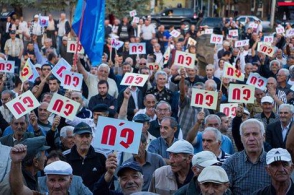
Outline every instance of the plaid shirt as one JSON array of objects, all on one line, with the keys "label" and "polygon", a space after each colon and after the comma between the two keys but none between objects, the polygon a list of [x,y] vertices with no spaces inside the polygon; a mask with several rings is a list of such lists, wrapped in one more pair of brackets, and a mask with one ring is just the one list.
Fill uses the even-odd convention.
[{"label": "plaid shirt", "polygon": [[271,180],[269,175],[267,173],[265,168],[266,164],[266,153],[267,152],[263,151],[259,158],[259,160],[255,163],[250,162],[247,155],[244,150],[231,155],[232,156],[225,160],[222,166],[225,170],[229,178],[230,183],[230,187],[232,194],[237,195],[247,195],[251,194],[257,190],[265,187],[271,184]]},{"label": "plaid shirt", "polygon": [[6,79],[4,83],[4,90],[9,89],[7,90],[12,90],[14,87],[14,81],[13,83],[14,74],[12,73],[6,73]]}]

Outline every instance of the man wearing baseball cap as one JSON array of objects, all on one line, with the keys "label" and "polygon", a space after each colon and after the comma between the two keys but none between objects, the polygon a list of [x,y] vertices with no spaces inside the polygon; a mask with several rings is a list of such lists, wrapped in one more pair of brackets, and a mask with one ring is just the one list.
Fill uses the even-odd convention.
[{"label": "man wearing baseball cap", "polygon": [[115,154],[110,154],[107,159],[106,163],[106,167],[107,171],[99,180],[97,183],[95,183],[93,194],[96,195],[129,195],[136,192],[141,192],[144,183],[143,176],[143,171],[141,165],[135,161],[127,162],[126,162],[119,167],[117,174],[119,183],[121,190],[121,192],[116,191],[112,191],[108,188],[113,178],[117,165],[117,159]]},{"label": "man wearing baseball cap", "polygon": [[266,170],[269,175],[270,175],[271,179],[271,185],[266,186],[266,187],[255,192],[254,195],[273,195],[278,194],[289,195],[293,195],[294,193],[294,187],[293,182],[290,178],[290,176],[293,170],[293,166],[291,156],[289,152],[285,149],[281,148],[274,148],[269,151],[266,156],[266,165],[267,163]]},{"label": "man wearing baseball cap", "polygon": [[216,166],[209,166],[205,168],[204,168],[198,177],[198,180],[201,191],[201,195],[231,195],[231,191],[228,191],[229,185],[229,181],[228,176],[224,169],[222,167]]},{"label": "man wearing baseball cap", "polygon": [[274,106],[274,99],[270,96],[264,96],[261,100],[261,104],[262,112],[254,115],[254,118],[259,119],[263,123],[266,130],[267,125],[271,124],[279,120],[279,116],[275,113],[273,112]]},{"label": "man wearing baseball cap", "polygon": [[189,184],[187,184],[176,191],[175,195],[196,195],[200,194],[200,187],[199,187],[197,179],[202,170],[206,167],[219,163],[215,154],[209,151],[203,151],[194,155],[192,159],[192,168],[191,168],[194,174],[194,176],[192,180],[191,180]]},{"label": "man wearing baseball cap", "polygon": [[171,145],[167,150],[169,153],[169,158],[170,164],[159,168],[154,171],[151,182],[149,187],[149,191],[163,195],[169,195],[174,193],[180,188],[190,182],[194,175],[191,169],[191,164],[194,151],[192,144],[185,140],[178,140]]}]

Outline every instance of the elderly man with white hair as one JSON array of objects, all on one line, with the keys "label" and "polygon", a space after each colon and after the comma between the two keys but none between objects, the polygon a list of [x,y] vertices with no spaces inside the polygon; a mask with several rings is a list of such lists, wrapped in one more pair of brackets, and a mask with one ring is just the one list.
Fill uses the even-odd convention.
[{"label": "elderly man with white hair", "polygon": [[279,90],[281,90],[284,91],[287,95],[290,90],[292,86],[287,83],[290,73],[288,69],[283,68],[279,70],[277,75],[276,76],[278,85],[277,88]]},{"label": "elderly man with white hair", "polygon": [[215,81],[217,85],[217,89],[220,89],[220,86],[221,82],[219,78],[215,77],[214,76],[215,69],[214,65],[210,64],[209,63],[206,67],[206,76],[204,78],[204,82],[210,79],[214,80]]},{"label": "elderly man with white hair", "polygon": [[64,126],[60,131],[60,137],[61,147],[62,151],[65,151],[72,148],[73,147],[75,143],[74,142],[74,137],[73,133],[74,127],[72,126]]},{"label": "elderly man with white hair", "polygon": [[266,165],[266,153],[263,148],[264,136],[265,131],[263,123],[255,119],[248,119],[240,124],[240,134],[242,143],[244,147],[244,150],[240,152],[234,154],[224,162],[222,166],[225,170],[228,175],[230,183],[230,188],[233,194],[244,195],[252,194],[255,191],[270,184],[270,178],[266,172],[264,168]]},{"label": "elderly man with white hair", "polygon": [[110,69],[108,65],[103,63],[98,66],[97,75],[97,76],[92,74],[89,72],[87,72],[81,63],[79,59],[77,62],[77,66],[79,71],[83,76],[85,82],[89,90],[88,100],[90,100],[91,97],[98,94],[98,88],[97,88],[99,80],[107,80],[108,83],[110,87],[108,92],[109,94],[110,95],[116,98],[118,97],[118,88],[116,82],[112,79],[108,77],[109,73],[110,73]]}]

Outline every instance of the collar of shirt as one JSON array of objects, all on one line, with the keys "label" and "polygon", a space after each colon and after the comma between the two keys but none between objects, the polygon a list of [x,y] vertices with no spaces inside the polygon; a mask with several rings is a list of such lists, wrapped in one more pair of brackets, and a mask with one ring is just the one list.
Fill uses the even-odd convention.
[{"label": "collar of shirt", "polygon": [[[269,118],[276,118],[276,116],[272,111],[271,114]],[[263,111],[261,114],[261,118],[267,118],[264,113]]]},{"label": "collar of shirt", "polygon": [[281,129],[284,130],[285,129],[289,130],[290,128],[291,122],[292,124],[292,118],[291,120],[286,127],[283,127],[282,122],[281,124]]},{"label": "collar of shirt", "polygon": [[[263,149],[262,152],[260,156],[259,155],[259,160],[255,163],[253,164],[256,164],[258,162],[264,162],[266,159],[266,153]],[[243,152],[244,158],[244,162],[246,162],[247,161],[252,163],[249,159],[247,153],[246,154],[245,150],[241,151]]]}]

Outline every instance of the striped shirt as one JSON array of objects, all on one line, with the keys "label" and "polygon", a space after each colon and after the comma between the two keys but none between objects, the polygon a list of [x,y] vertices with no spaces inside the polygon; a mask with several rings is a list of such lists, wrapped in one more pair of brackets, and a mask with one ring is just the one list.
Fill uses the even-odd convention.
[{"label": "striped shirt", "polygon": [[266,153],[267,152],[263,151],[259,158],[259,160],[255,163],[253,163],[249,160],[247,155],[244,150],[234,154],[225,161],[222,166],[225,170],[229,178],[230,183],[230,187],[232,194],[237,195],[248,195],[259,189],[263,188],[271,184],[270,176],[267,173],[265,168],[266,164]]},{"label": "striped shirt", "polygon": [[[285,104],[287,103],[287,99],[286,94],[284,91],[280,90],[277,89],[276,91],[276,95],[277,95],[279,100],[280,100]],[[276,113],[278,112],[278,107],[279,107],[277,103],[275,101],[274,103],[274,108],[273,112],[277,112]],[[267,92],[266,95],[269,96],[271,95]]]},{"label": "striped shirt", "polygon": [[219,156],[217,158],[220,162],[222,165],[224,163],[226,159],[228,159],[231,155],[227,153],[222,150],[221,151],[221,152]]}]

